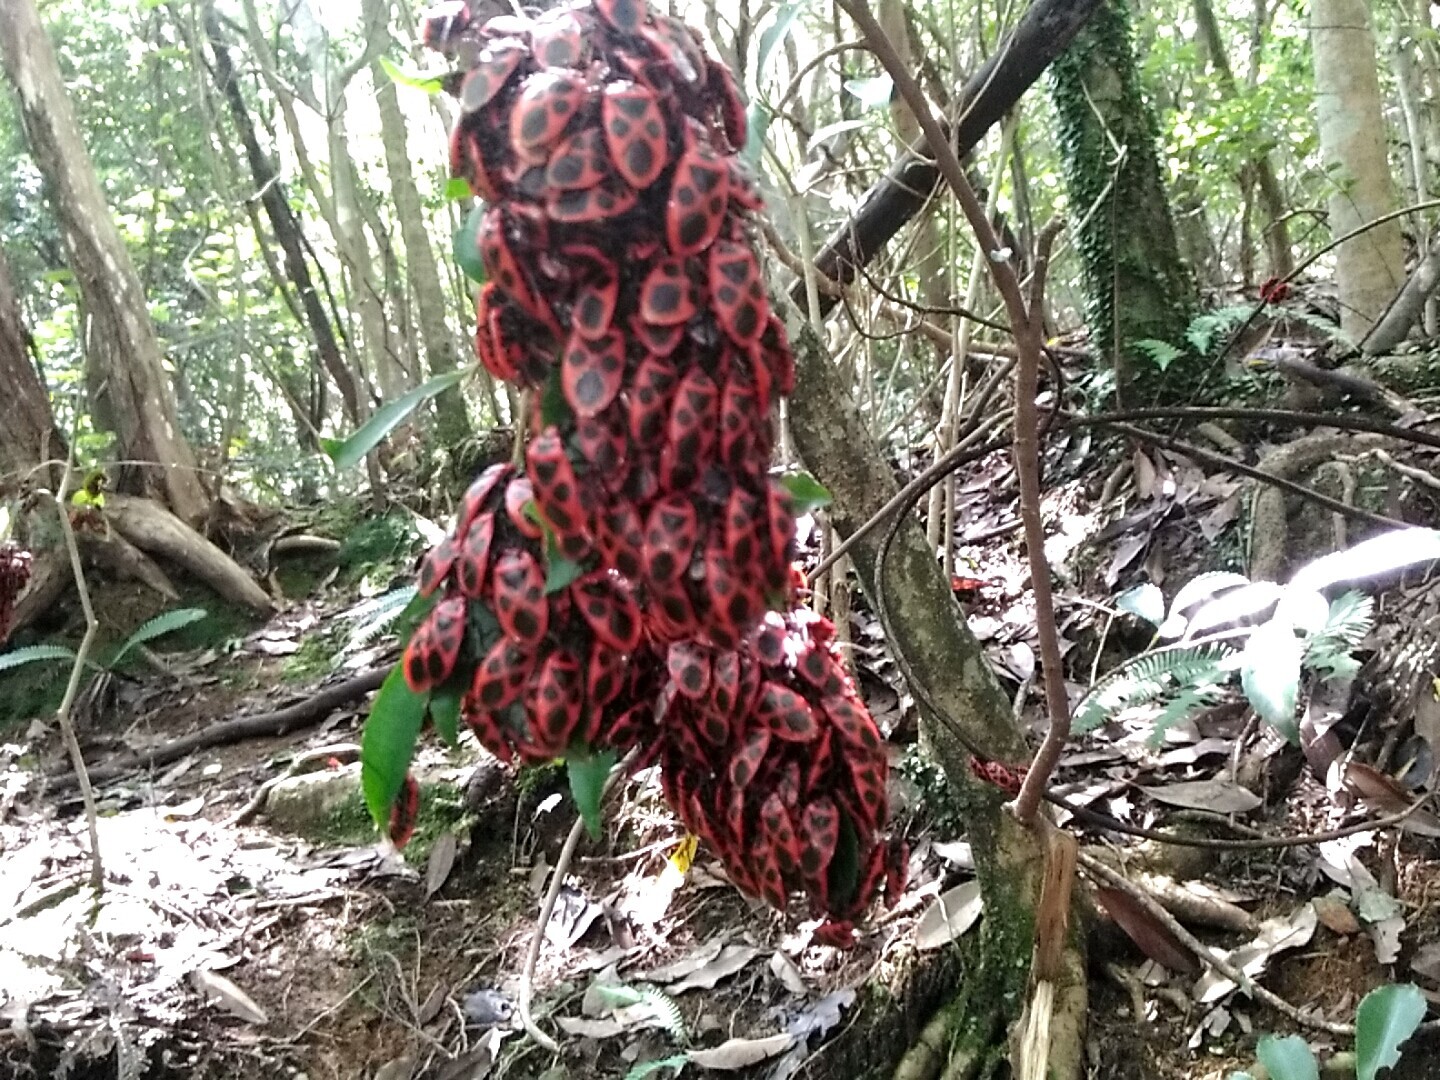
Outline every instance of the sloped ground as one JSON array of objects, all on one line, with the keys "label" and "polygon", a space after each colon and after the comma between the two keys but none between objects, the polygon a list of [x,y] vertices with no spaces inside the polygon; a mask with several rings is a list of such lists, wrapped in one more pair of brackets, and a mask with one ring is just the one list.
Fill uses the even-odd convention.
[{"label": "sloped ground", "polygon": [[[911,886],[896,911],[878,916],[851,953],[809,944],[806,926],[750,904],[718,878],[706,855],[671,858],[684,839],[648,777],[636,778],[610,809],[606,838],[582,847],[535,972],[536,1017],[562,1048],[553,1056],[519,1033],[516,1010],[543,882],[571,821],[557,772],[506,773],[469,746],[452,756],[428,746],[419,768],[425,794],[420,831],[403,858],[376,848],[357,793],[354,751],[365,706],[359,700],[292,734],[208,749],[101,786],[99,838],[105,885],[99,904],[90,888],[86,829],[53,732],[12,733],[0,762],[0,1077],[616,1077],[694,1047],[714,1053],[694,1061],[758,1076],[854,1076],[847,1037],[887,1008],[873,986],[893,986],[898,973],[945,962],[978,913],[969,901],[967,854],[936,778],[912,760],[913,714],[863,609],[853,621],[862,685],[895,744],[899,825],[912,840]],[[1310,680],[1301,692],[1308,732],[1302,753],[1255,725],[1234,685],[1153,739],[1164,700],[1124,703],[1073,743],[1057,781],[1072,800],[1135,826],[1178,825],[1221,837],[1310,833],[1391,812],[1428,788],[1440,714],[1438,591],[1415,570],[1378,580],[1376,622],[1355,651],[1363,666],[1337,685]],[[1295,847],[1226,853],[1165,849],[1086,825],[1087,851],[1126,850],[1118,865],[1191,886],[1171,907],[1206,944],[1246,951],[1247,973],[1297,1007],[1348,1022],[1361,995],[1386,981],[1415,981],[1436,1001],[1440,821],[1422,810],[1396,829]],[[1110,495],[1088,442],[1055,442],[1047,504],[1073,695],[1150,643],[1155,630],[1115,606],[1115,597],[1143,580],[1174,593],[1200,571],[1240,566],[1247,510],[1239,477],[1149,449],[1128,450],[1129,477]],[[1156,919],[1106,891],[1092,931],[1092,1063],[1095,1077],[1208,1080],[1251,1065],[1256,1034],[1300,1030],[1319,1050],[1348,1049],[1347,1039],[1318,1035],[1207,975]],[[100,697],[84,728],[91,767],[237,716],[279,708],[319,687],[273,689],[299,653],[330,634],[344,597],[295,606],[232,655],[169,656],[171,671]],[[1031,700],[1034,618],[1007,492],[1014,479],[998,454],[961,479],[956,592],[1000,671]],[[1422,479],[1394,476],[1354,488],[1356,503],[1416,522],[1434,522],[1434,496]],[[279,777],[261,813],[236,821],[266,782]],[[1397,1075],[1428,1076],[1424,1049],[1406,1056]],[[354,668],[384,662],[375,646],[349,658]],[[1431,475],[1434,456],[1410,453],[1404,463]]]}]

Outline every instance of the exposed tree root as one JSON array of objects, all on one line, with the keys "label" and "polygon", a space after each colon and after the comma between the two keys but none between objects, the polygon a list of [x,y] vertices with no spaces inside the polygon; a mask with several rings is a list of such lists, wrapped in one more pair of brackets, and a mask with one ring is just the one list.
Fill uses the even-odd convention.
[{"label": "exposed tree root", "polygon": [[[391,671],[388,666],[358,676],[315,693],[296,703],[276,711],[215,724],[142,753],[132,755],[90,770],[91,780],[97,783],[109,782],[128,774],[166,765],[197,751],[262,736],[278,736],[318,722],[335,709],[379,688]],[[74,783],[73,775],[52,775],[50,784],[62,787]]]}]

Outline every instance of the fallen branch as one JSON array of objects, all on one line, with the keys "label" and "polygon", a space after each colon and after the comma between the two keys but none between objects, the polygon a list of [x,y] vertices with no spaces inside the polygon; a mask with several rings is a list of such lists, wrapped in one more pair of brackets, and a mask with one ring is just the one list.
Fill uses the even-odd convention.
[{"label": "fallen branch", "polygon": [[[315,693],[301,701],[276,711],[215,724],[152,749],[91,770],[91,781],[98,783],[110,782],[130,773],[163,766],[197,751],[263,736],[278,736],[318,722],[334,710],[380,687],[391,670],[388,666],[355,677]],[[51,776],[50,782],[62,788],[75,780],[67,774]]]}]

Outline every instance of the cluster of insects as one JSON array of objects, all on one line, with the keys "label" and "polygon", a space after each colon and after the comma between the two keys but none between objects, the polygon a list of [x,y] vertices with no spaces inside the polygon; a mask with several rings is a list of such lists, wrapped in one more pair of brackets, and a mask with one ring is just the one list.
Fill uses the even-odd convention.
[{"label": "cluster of insects", "polygon": [[[535,391],[523,466],[492,466],[463,497],[454,529],[420,567],[420,591],[441,596],[406,648],[403,671],[415,691],[465,683],[462,714],[483,744],[504,759],[546,760],[578,745],[640,751],[639,765],[659,763],[667,799],[688,828],[712,846],[737,885],[783,908],[791,891],[806,892],[838,940],[884,884],[891,898],[903,882],[905,852],[884,842],[887,762],[881,737],[833,650],[833,626],[793,604],[794,511],[785,487],[770,476],[774,405],[794,387],[794,361],[783,323],[771,309],[750,232],[761,201],[741,154],[747,138],[745,110],[731,77],[687,26],[635,0],[578,0],[536,16],[473,21],[466,3],[452,0],[423,17],[424,40],[457,65],[447,84],[461,106],[451,145],[451,167],[486,204],[475,242],[487,276],[477,298],[477,355],[495,377]],[[555,575],[557,558],[574,573]]]}]

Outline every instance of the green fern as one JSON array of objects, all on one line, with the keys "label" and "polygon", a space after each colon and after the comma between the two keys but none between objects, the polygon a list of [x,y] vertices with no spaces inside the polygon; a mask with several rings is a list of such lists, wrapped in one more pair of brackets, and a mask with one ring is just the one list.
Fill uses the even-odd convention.
[{"label": "green fern", "polygon": [[638,1063],[633,1066],[625,1076],[625,1080],[641,1080],[662,1069],[669,1069],[674,1070],[675,1076],[679,1076],[689,1062],[689,1058],[683,1054],[678,1054],[660,1060]]},{"label": "green fern", "polygon": [[[1189,690],[1197,692],[1207,684],[1218,682],[1222,674],[1220,664],[1231,651],[1220,644],[1164,649],[1142,655],[1127,663],[1098,682],[1076,709],[1071,730],[1077,734],[1092,730],[1120,711],[1143,704],[1171,692]],[[1169,716],[1168,723],[1174,724],[1181,715]],[[1186,705],[1187,710],[1194,705],[1193,701]]]},{"label": "green fern", "polygon": [[122,645],[108,665],[113,669],[131,649],[207,617],[209,611],[199,608],[184,608],[165,612],[149,620],[131,634]]},{"label": "green fern", "polygon": [[0,655],[0,671],[9,670],[33,662],[55,660],[61,660],[73,663],[77,654],[72,650],[64,646],[37,644],[15,649]]},{"label": "green fern", "polygon": [[1353,590],[1343,594],[1331,602],[1326,625],[1308,641],[1303,662],[1304,666],[1317,672],[1326,680],[1351,676],[1359,669],[1359,663],[1352,654],[1374,626],[1373,597]]},{"label": "green fern", "polygon": [[1232,305],[1201,314],[1195,317],[1188,326],[1185,335],[1187,341],[1197,353],[1204,355],[1211,353],[1227,335],[1251,316],[1253,309],[1251,305]]},{"label": "green fern", "polygon": [[1158,371],[1163,372],[1174,362],[1184,356],[1184,351],[1170,343],[1159,339],[1142,339],[1134,343],[1135,350],[1145,356]]},{"label": "green fern", "polygon": [[345,613],[341,618],[360,624],[352,631],[345,647],[346,652],[362,647],[394,625],[417,594],[414,584],[395,589],[356,606]]},{"label": "green fern", "polygon": [[682,1013],[675,1000],[654,985],[632,986],[624,983],[592,987],[603,1001],[610,1005],[624,1007],[643,1003],[649,1006],[663,1025],[675,1043],[682,1046],[688,1045],[691,1038]]}]

